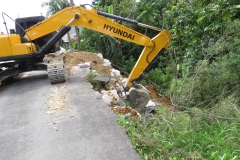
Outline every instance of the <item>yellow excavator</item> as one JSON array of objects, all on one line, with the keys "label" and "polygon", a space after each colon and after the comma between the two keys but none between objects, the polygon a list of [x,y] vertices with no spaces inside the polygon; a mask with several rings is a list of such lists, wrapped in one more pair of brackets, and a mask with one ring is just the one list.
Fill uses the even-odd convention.
[{"label": "yellow excavator", "polygon": [[[171,40],[171,36],[168,30],[164,30],[129,19],[122,17],[97,10],[87,9],[77,6],[66,8],[46,19],[40,16],[17,19],[15,24],[16,24],[15,30],[10,30],[10,33],[5,34],[1,32],[0,39],[0,81],[3,81],[10,77],[20,73],[36,70],[47,70],[49,79],[51,83],[65,82],[65,71],[63,62],[51,63],[44,63],[44,56],[53,52],[57,48],[56,45],[66,33],[70,30],[72,26],[80,26],[131,42],[145,47],[144,48],[129,76],[125,87],[128,92],[127,98],[130,102],[132,108],[144,108],[150,99],[148,91],[142,86],[139,83],[146,73],[152,69],[154,63],[158,60],[160,56],[169,46]],[[159,31],[159,33],[153,38],[148,37],[116,22],[111,20],[112,19],[125,22]]]}]

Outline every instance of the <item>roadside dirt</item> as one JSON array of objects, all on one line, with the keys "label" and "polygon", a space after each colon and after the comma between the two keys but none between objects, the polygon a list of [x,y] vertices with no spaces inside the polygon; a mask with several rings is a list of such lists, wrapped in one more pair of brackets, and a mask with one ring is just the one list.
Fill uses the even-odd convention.
[{"label": "roadside dirt", "polygon": [[138,117],[139,115],[135,110],[128,106],[124,107],[112,105],[110,105],[110,108],[115,112],[119,114],[126,115],[131,115],[133,117]]},{"label": "roadside dirt", "polygon": [[170,108],[172,105],[171,101],[170,100],[170,99],[158,96],[158,94],[156,88],[157,87],[151,86],[146,86],[146,87],[150,94],[150,97],[152,101],[160,103]]},{"label": "roadside dirt", "polygon": [[[98,73],[103,74],[107,76],[112,77],[111,74],[111,70],[114,69],[110,66],[103,66],[104,62],[104,60],[99,57],[98,56],[97,54],[90,52],[74,52],[72,53],[64,53],[57,57],[55,58],[61,58],[65,57],[67,69],[68,69],[69,74],[71,74],[71,68],[75,66],[77,66],[81,63],[90,62],[90,65],[92,70],[96,70]],[[158,96],[156,88],[153,86],[146,86],[146,87],[149,91],[151,100],[158,103],[166,105],[167,107],[171,107],[171,103],[170,99]],[[112,105],[109,106],[114,110],[112,111],[114,111],[119,114],[129,114],[133,116],[138,116],[137,112],[127,106],[128,107],[123,107]],[[120,85],[121,85],[121,82],[119,81],[119,77],[114,77]],[[49,55],[44,59],[46,59],[53,58],[51,57],[53,56]],[[111,85],[115,86],[115,82],[111,82]]]},{"label": "roadside dirt", "polygon": [[107,66],[103,66],[104,60],[97,56],[97,54],[90,52],[75,52],[73,53],[68,53],[64,54],[65,56],[66,62],[68,69],[70,69],[75,66],[77,66],[81,63],[88,62],[90,62],[90,65],[92,70],[96,70],[99,73],[103,73],[108,76],[110,76],[111,71],[112,67]]}]

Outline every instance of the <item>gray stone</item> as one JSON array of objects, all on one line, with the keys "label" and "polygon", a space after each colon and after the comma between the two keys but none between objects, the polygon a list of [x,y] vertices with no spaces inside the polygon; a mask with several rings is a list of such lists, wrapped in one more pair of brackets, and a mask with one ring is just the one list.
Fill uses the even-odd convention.
[{"label": "gray stone", "polygon": [[119,99],[119,101],[117,103],[118,106],[125,107],[126,105],[126,103],[121,99]]},{"label": "gray stone", "polygon": [[93,80],[98,81],[101,83],[106,84],[110,81],[110,77],[99,74],[96,74],[93,79]]},{"label": "gray stone", "polygon": [[157,107],[155,106],[147,106],[145,109],[145,113],[149,113],[149,114],[153,111],[155,111],[153,110]]},{"label": "gray stone", "polygon": [[150,114],[153,110],[154,112],[154,110],[157,106],[156,103],[151,100],[150,100],[146,106],[145,108],[145,112]]}]

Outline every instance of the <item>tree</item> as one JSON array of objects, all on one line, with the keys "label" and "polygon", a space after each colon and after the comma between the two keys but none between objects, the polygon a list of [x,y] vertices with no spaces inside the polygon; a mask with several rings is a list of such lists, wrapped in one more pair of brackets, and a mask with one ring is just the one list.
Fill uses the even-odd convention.
[{"label": "tree", "polygon": [[155,21],[155,17],[157,17],[159,13],[160,12],[153,7],[156,4],[154,3],[153,3],[149,5],[148,4],[144,4],[142,7],[142,9],[143,11],[138,14],[136,19],[139,20],[140,20],[145,23],[148,24],[152,23],[153,25]]},{"label": "tree", "polygon": [[[48,2],[44,2],[42,3],[42,7],[48,7],[48,10],[46,15],[47,17],[56,13],[65,8],[70,6],[70,2],[69,4],[68,0],[49,0]],[[69,47],[72,51],[73,49],[73,47],[72,46],[69,31],[67,34],[68,37]]]},{"label": "tree", "polygon": [[[75,26],[75,30],[77,38],[77,49],[79,52],[80,48],[80,39],[78,27]],[[74,6],[74,4],[73,0],[70,0],[71,6]]]}]

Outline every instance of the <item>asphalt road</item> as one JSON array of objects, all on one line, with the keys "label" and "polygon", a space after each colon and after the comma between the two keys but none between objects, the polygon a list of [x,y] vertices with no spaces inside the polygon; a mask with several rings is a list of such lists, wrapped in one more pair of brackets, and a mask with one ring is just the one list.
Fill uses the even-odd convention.
[{"label": "asphalt road", "polygon": [[75,76],[69,77],[66,83],[51,85],[48,80],[46,72],[30,72],[0,92],[0,160],[10,160],[14,159],[19,160],[74,160],[136,160],[141,158],[136,152],[133,147],[130,140],[121,126],[117,124],[117,116],[103,101],[100,94],[92,89],[91,84],[80,77]]}]

